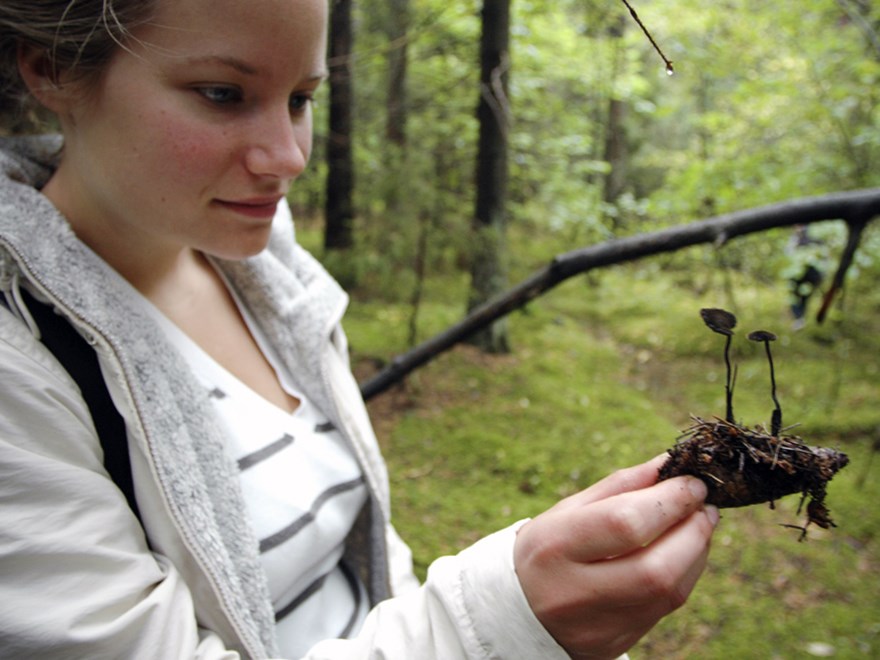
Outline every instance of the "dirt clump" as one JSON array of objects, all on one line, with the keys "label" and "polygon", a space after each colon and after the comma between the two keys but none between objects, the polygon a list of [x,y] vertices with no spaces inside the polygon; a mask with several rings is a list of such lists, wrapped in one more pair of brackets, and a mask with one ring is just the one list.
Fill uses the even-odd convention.
[{"label": "dirt clump", "polygon": [[775,501],[785,496],[800,493],[803,502],[809,498],[807,505],[807,521],[803,526],[787,525],[802,530],[800,539],[805,538],[807,527],[811,523],[826,529],[835,526],[825,504],[827,484],[836,473],[849,463],[846,454],[827,448],[809,446],[796,436],[767,434],[760,426],[750,429],[719,419],[709,421],[695,418],[692,426],[686,430],[680,441],[669,450],[670,457],[660,470],[660,480],[683,475],[693,475],[704,481],[708,489],[707,503],[723,508],[740,507],[769,502],[772,508]]}]

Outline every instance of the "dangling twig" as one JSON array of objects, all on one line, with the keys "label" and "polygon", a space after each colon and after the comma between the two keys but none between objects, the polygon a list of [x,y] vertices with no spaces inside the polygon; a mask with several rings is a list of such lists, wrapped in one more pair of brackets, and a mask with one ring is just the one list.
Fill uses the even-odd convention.
[{"label": "dangling twig", "polygon": [[673,62],[667,58],[656,42],[651,34],[643,23],[634,9],[627,0],[622,0],[623,4],[628,8],[629,12],[638,25],[649,40],[653,47],[663,60],[665,64],[667,74],[672,75],[674,72]]}]

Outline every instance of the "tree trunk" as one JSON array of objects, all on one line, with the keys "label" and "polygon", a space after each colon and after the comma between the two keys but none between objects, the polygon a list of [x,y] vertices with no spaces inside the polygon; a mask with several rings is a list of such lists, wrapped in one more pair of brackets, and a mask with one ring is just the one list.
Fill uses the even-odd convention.
[{"label": "tree trunk", "polygon": [[[621,16],[607,30],[608,35],[613,44],[614,54],[606,124],[603,159],[609,164],[609,170],[605,177],[603,188],[603,201],[609,204],[615,204],[625,188],[628,172],[628,149],[625,122],[627,111],[627,103],[618,97],[617,82],[622,76],[624,46],[623,39],[626,23],[625,17]],[[614,217],[612,222],[616,230],[620,227],[620,217]]]},{"label": "tree trunk", "polygon": [[403,148],[406,143],[406,124],[407,120],[406,97],[407,47],[410,0],[389,0],[390,13],[387,26],[389,47],[387,58],[388,72],[388,87],[386,129],[386,136],[391,144]]},{"label": "tree trunk", "polygon": [[608,103],[608,115],[604,154],[604,160],[609,164],[609,170],[605,178],[603,190],[603,201],[610,204],[615,204],[625,188],[627,176],[628,154],[625,129],[625,120],[627,108],[625,101],[612,97]]},{"label": "tree trunk", "polygon": [[343,250],[353,246],[353,230],[354,208],[353,202],[354,180],[354,170],[352,150],[353,127],[352,110],[353,95],[351,69],[351,55],[353,47],[352,0],[331,0],[328,64],[329,68],[329,127],[327,143],[327,158],[328,170],[326,184],[325,229],[324,246],[326,250]]},{"label": "tree trunk", "polygon": [[407,103],[406,90],[408,25],[410,0],[389,0],[387,16],[384,27],[388,39],[386,117],[384,153],[385,187],[384,194],[387,218],[393,223],[409,221],[410,211],[403,192],[409,188],[407,144]]},{"label": "tree trunk", "polygon": [[[473,225],[474,246],[471,258],[471,287],[468,306],[469,311],[476,308],[504,289],[506,284],[505,245],[506,204],[508,181],[508,137],[510,118],[508,91],[510,24],[510,0],[484,0],[482,11],[482,29],[480,54],[481,70],[480,95],[477,114],[480,125],[476,183],[477,187],[475,216]],[[508,330],[502,319],[476,334],[469,340],[486,352],[509,352]]]}]

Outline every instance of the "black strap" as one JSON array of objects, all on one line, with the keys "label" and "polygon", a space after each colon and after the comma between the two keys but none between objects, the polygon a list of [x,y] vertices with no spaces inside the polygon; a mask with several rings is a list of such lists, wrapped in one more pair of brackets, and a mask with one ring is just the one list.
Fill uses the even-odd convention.
[{"label": "black strap", "polygon": [[52,307],[38,301],[22,288],[21,295],[40,331],[43,344],[50,350],[78,385],[88,407],[104,453],[104,464],[112,479],[124,494],[131,509],[140,521],[140,515],[134,491],[126,428],[123,418],[113,403],[100,369],[98,358],[94,349],[73,327],[67,320],[55,313]]}]

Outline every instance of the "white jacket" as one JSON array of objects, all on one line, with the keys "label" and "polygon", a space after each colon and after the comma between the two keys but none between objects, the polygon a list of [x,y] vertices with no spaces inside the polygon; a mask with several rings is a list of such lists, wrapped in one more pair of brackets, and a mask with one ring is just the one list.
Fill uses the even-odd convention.
[{"label": "white jacket", "polygon": [[[48,200],[36,190],[49,178],[59,143],[55,137],[0,141],[0,286],[7,305],[0,305],[0,658],[263,658],[275,654],[274,621],[255,539],[247,522],[235,468],[224,452],[223,434],[210,405],[183,362],[136,303],[129,284],[78,240]],[[347,542],[349,562],[357,567],[375,605],[360,635],[350,640],[326,640],[309,651],[308,658],[403,658],[417,660],[471,658],[563,658],[568,657],[532,615],[512,566],[513,527],[491,536],[457,555],[436,560],[421,587],[412,575],[410,553],[391,527],[387,474],[357,387],[348,367],[346,342],[339,325],[348,298],[315,260],[295,243],[289,214],[279,214],[268,250],[250,260],[217,263],[280,353],[304,378],[300,385],[344,433],[363,468],[371,496]],[[24,289],[56,307],[96,349],[105,381],[126,425],[142,527],[103,467],[101,448],[88,409],[69,375],[41,343],[19,292]]]}]

